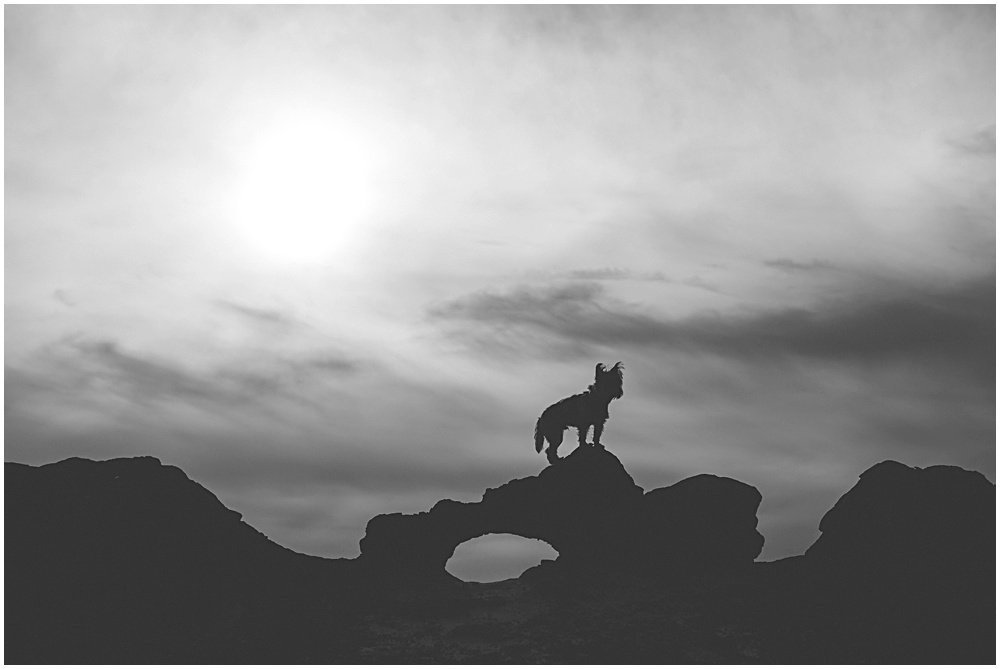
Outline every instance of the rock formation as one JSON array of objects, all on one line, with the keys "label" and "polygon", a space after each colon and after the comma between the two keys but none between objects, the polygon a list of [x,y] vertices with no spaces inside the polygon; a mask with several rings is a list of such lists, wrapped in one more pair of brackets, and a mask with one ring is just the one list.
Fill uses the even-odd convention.
[{"label": "rock formation", "polygon": [[863,572],[882,579],[888,574],[900,579],[929,578],[941,573],[979,568],[984,560],[991,564],[995,562],[995,487],[982,474],[953,466],[911,467],[889,460],[872,467],[859,476],[859,482],[826,513],[819,525],[822,535],[805,553],[811,560],[856,573]]},{"label": "rock formation", "polygon": [[[971,663],[983,662],[982,640],[995,633],[995,486],[979,473],[952,466],[910,467],[894,461],[885,461],[865,471],[857,482],[820,521],[821,536],[806,552],[806,559],[813,575],[818,601],[825,614],[840,616],[853,643],[872,646],[867,658],[872,662]],[[870,639],[871,630],[879,630],[880,638]]]},{"label": "rock formation", "polygon": [[480,502],[463,503],[442,499],[428,513],[378,515],[369,522],[361,546],[360,563],[371,572],[387,577],[421,582],[448,577],[444,567],[458,545],[470,539],[492,533],[507,533],[547,542],[560,553],[556,565],[562,569],[598,573],[640,569],[649,572],[683,566],[689,569],[749,565],[760,554],[764,539],[757,531],[756,511],[762,497],[755,488],[731,479],[708,475],[697,476],[644,494],[611,451],[583,446],[536,476],[513,480],[495,489],[488,489]]},{"label": "rock formation", "polygon": [[655,567],[666,566],[692,568],[732,568],[753,563],[761,552],[765,539],[757,530],[757,510],[762,500],[761,493],[754,487],[727,477],[703,474],[688,478],[670,486],[649,491],[644,496],[639,522],[631,526],[632,543],[643,564]]},{"label": "rock formation", "polygon": [[[241,514],[225,507],[212,493],[186,476],[182,470],[149,456],[96,462],[78,457],[38,467],[5,462],[5,543],[6,661],[14,663],[185,663],[195,658],[206,663],[240,656],[225,642],[227,625],[242,612],[267,610],[265,603],[298,598],[309,589],[328,587],[337,576],[326,565],[336,562],[299,554],[276,544],[241,520]],[[282,625],[279,619],[266,623],[273,629]]]}]

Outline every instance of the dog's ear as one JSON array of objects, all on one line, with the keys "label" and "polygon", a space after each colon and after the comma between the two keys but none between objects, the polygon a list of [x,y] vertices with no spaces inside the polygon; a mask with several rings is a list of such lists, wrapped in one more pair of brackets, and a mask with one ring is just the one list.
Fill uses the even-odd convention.
[{"label": "dog's ear", "polygon": [[601,374],[605,371],[605,367],[603,363],[597,363],[595,370],[595,380],[599,378]]}]

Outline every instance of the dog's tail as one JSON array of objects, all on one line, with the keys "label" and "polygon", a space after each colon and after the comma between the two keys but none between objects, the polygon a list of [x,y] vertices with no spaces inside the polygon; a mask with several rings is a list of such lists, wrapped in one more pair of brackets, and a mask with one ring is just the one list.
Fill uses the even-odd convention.
[{"label": "dog's tail", "polygon": [[534,434],[535,448],[537,453],[541,453],[544,445],[544,436],[541,431],[541,417],[536,423]]}]

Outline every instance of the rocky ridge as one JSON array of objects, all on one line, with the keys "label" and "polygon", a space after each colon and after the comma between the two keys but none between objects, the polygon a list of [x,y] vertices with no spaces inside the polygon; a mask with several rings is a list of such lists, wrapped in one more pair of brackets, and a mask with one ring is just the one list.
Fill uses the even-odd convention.
[{"label": "rocky ridge", "polygon": [[[995,486],[978,473],[947,466],[912,468],[889,460],[868,469],[821,521],[822,537],[802,556],[769,563],[755,562],[763,544],[755,515],[762,496],[752,485],[704,474],[656,490],[642,491],[612,452],[582,447],[540,473],[487,490],[478,503],[443,500],[425,513],[378,515],[369,522],[359,558],[332,560],[297,554],[270,541],[180,470],[148,457],[95,462],[77,458],[39,467],[5,463],[5,660],[14,663],[392,663],[411,662],[568,663],[858,663],[992,663],[995,659]],[[545,540],[559,551],[558,559],[528,570],[520,579],[489,585],[462,583],[443,570],[457,544],[496,531]]]}]

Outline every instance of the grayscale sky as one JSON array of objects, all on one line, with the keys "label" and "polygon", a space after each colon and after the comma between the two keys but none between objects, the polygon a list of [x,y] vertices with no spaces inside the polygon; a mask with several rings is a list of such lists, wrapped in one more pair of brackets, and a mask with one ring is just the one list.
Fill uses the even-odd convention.
[{"label": "grayscale sky", "polygon": [[[181,467],[278,543],[319,556],[354,557],[367,520],[377,513],[427,511],[439,498],[476,501],[487,487],[540,472],[546,461],[532,449],[533,422],[545,406],[587,387],[597,362],[625,364],[625,397],[613,403],[604,441],[646,490],[703,472],[735,477],[760,489],[764,560],[801,553],[817,538],[820,517],[867,467],[889,458],[911,465],[954,464],[995,476],[995,7],[499,6],[5,6],[5,460],[39,464],[75,455],[96,458],[149,454]],[[504,547],[481,564],[502,562],[519,549]]]}]

